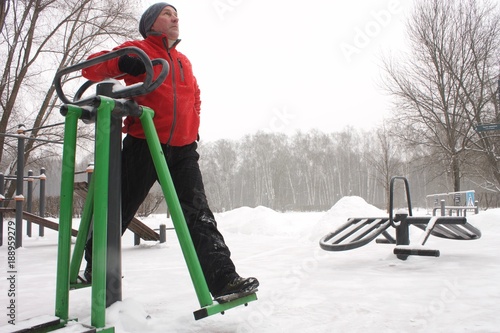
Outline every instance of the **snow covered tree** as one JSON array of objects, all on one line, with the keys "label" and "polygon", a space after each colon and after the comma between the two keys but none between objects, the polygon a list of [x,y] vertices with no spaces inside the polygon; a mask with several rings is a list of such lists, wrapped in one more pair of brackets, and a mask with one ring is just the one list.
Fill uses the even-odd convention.
[{"label": "snow covered tree", "polygon": [[[57,98],[52,81],[56,71],[82,61],[96,48],[101,46],[106,40],[123,38],[138,35],[134,9],[135,3],[129,0],[22,0],[8,1],[3,0],[0,6],[0,55],[3,67],[0,73],[0,133],[15,134],[15,127],[21,123],[31,130],[29,137],[60,140],[63,134],[61,128],[46,128],[47,125],[62,121],[62,117],[56,118],[52,116],[58,112]],[[17,147],[14,139],[0,135],[0,169],[10,175],[15,168]],[[55,147],[44,142],[27,140],[24,160],[26,164],[32,163],[35,158],[47,158],[61,153]],[[7,195],[12,196],[15,187],[10,186]]]},{"label": "snow covered tree", "polygon": [[498,6],[487,1],[465,0],[427,0],[415,2],[414,10],[407,24],[409,51],[405,58],[386,58],[383,65],[387,76],[386,89],[394,97],[395,105],[394,121],[399,127],[398,132],[411,147],[424,146],[434,156],[445,160],[446,167],[442,168],[442,174],[450,179],[453,191],[459,191],[461,182],[466,170],[465,166],[472,149],[478,152],[493,173],[496,184],[500,185],[500,170],[492,142],[483,135],[478,136],[474,128],[478,123],[498,121],[498,110],[496,106],[496,79],[499,73],[498,60],[500,25],[500,15]]}]

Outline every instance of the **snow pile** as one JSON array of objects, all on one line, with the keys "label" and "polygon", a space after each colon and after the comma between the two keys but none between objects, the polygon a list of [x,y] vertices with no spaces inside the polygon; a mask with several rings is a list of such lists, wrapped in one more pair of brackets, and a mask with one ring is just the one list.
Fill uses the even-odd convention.
[{"label": "snow pile", "polygon": [[[279,213],[267,207],[259,206],[254,208],[247,207],[243,207],[224,213],[216,214],[216,218],[219,226],[224,232],[237,233],[245,235],[290,236],[294,236],[301,235],[304,227],[308,229],[317,220],[317,216],[322,213],[314,212],[303,213],[299,212],[288,214]],[[290,219],[293,214],[294,218]],[[302,219],[299,218],[301,215]]]},{"label": "snow pile", "polygon": [[241,207],[228,212],[217,214],[216,218],[220,223],[224,223],[224,229],[230,232],[240,233],[248,235],[257,232],[260,234],[276,234],[277,230],[277,225],[282,218],[282,215],[275,211],[269,208],[261,206],[255,207],[257,208]]},{"label": "snow pile", "polygon": [[323,220],[331,220],[340,217],[371,217],[386,216],[387,214],[385,211],[367,203],[363,198],[355,196],[348,196],[340,199],[324,216]]},{"label": "snow pile", "polygon": [[346,222],[349,217],[383,217],[388,215],[385,211],[381,210],[374,206],[367,203],[363,198],[356,196],[350,196],[342,198],[330,209],[321,217],[309,234],[308,239],[312,241],[317,240],[328,233],[333,231],[337,227]]}]

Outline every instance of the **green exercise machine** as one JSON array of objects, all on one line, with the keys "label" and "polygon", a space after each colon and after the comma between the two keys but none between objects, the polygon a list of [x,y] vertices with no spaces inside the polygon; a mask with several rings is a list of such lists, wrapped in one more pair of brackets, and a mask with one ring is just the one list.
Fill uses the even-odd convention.
[{"label": "green exercise machine", "polygon": [[[64,328],[69,321],[78,321],[69,314],[69,290],[87,287],[91,288],[91,326],[81,325],[81,332],[114,332],[114,327],[106,327],[106,307],[121,299],[121,224],[120,191],[116,191],[120,184],[121,122],[123,116],[134,116],[139,118],[143,126],[147,141],[182,251],[201,308],[194,312],[194,318],[198,320],[214,314],[221,313],[236,306],[245,305],[257,299],[255,292],[220,305],[212,299],[195,250],[160,144],[153,122],[154,111],[150,108],[138,105],[131,97],[147,94],[157,88],[167,76],[169,70],[168,63],[163,59],[155,59],[151,61],[143,51],[133,46],[111,52],[59,71],[55,76],[54,83],[58,95],[62,102],[61,113],[65,118],[65,126],[62,164],[61,193],[58,244],[55,316],[45,316],[31,319],[20,325],[18,332],[46,332]],[[126,54],[131,54],[140,58],[146,66],[146,74],[144,82],[124,87],[117,80],[111,79],[96,83],[89,81],[82,85],[71,102],[62,90],[62,80],[72,73]],[[95,123],[95,149],[94,172],[91,179],[73,252],[71,254],[71,240],[77,129],[79,119],[88,124]],[[91,283],[82,283],[79,279],[79,271],[83,258],[85,243],[93,228],[93,267]],[[95,84],[97,92],[93,96],[82,98],[86,90]],[[153,66],[161,66],[162,70],[158,77],[154,79]]]}]

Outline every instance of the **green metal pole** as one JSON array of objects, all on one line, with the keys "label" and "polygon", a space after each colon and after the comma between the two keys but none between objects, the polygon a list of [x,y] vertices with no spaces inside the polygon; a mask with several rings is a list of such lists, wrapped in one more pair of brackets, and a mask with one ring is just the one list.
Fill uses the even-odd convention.
[{"label": "green metal pole", "polygon": [[111,113],[115,105],[114,100],[100,95],[101,101],[97,111],[96,145],[95,158],[95,169],[93,177],[95,179],[94,208],[94,220],[92,274],[92,299],[91,322],[93,327],[101,328],[105,326],[106,292],[107,229],[108,211],[108,192],[109,164],[110,138]]},{"label": "green metal pole", "polygon": [[77,237],[74,248],[71,262],[70,267],[70,283],[76,283],[77,281],[79,271],[83,257],[83,255],[90,229],[93,214],[94,194],[94,179],[92,176],[89,186],[87,195],[83,209],[79,228]]},{"label": "green metal pole", "polygon": [[213,304],[213,302],[194,247],[175,188],[161,147],[153,121],[154,111],[148,107],[143,107],[143,111],[140,118],[159,179],[162,190],[171,213],[172,219],[191,278],[201,307],[204,307]]},{"label": "green metal pole", "polygon": [[64,321],[68,321],[69,311],[69,272],[71,245],[72,215],[73,207],[73,189],[75,166],[75,160],[77,129],[77,123],[82,111],[78,106],[67,105],[68,111],[65,118],[64,143],[63,148],[62,169],[60,199],[60,211],[58,241],[58,255],[57,266],[55,315]]}]

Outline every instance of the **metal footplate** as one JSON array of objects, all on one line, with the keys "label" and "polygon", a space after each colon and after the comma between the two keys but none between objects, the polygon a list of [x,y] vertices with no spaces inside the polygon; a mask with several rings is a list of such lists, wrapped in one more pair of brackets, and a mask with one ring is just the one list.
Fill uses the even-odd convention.
[{"label": "metal footplate", "polygon": [[391,224],[388,217],[370,217],[368,218],[349,218],[348,221],[333,232],[326,235],[320,241],[321,248],[328,251],[342,251],[349,250],[363,246],[372,241],[385,231]]},{"label": "metal footplate", "polygon": [[194,312],[194,316],[195,320],[202,319],[211,315],[219,313],[224,314],[226,310],[242,305],[247,306],[249,302],[257,300],[257,296],[255,292],[247,295],[224,303],[214,303],[206,306]]},{"label": "metal footplate", "polygon": [[44,333],[48,332],[63,333],[93,333],[102,332],[113,333],[115,328],[104,328],[100,329],[74,321],[70,321],[66,323],[58,317],[50,315],[43,315],[40,316],[17,322],[13,326],[12,324],[3,326],[0,327],[0,333]]},{"label": "metal footplate", "polygon": [[[447,218],[454,223],[440,223],[435,226],[431,232],[431,235],[438,237],[447,239],[462,240],[473,240],[481,238],[481,231],[467,222],[466,223],[465,217],[442,217],[440,218],[443,222]],[[423,230],[427,229],[425,224],[419,224],[411,223],[415,226]]]},{"label": "metal footplate", "polygon": [[59,317],[48,315],[44,315],[42,316],[34,317],[29,319],[17,322],[13,325],[11,324],[0,327],[0,333],[13,333],[36,332],[42,332],[47,331],[51,328],[56,329],[64,326]]}]

